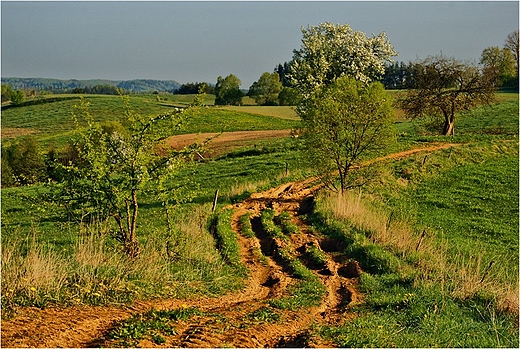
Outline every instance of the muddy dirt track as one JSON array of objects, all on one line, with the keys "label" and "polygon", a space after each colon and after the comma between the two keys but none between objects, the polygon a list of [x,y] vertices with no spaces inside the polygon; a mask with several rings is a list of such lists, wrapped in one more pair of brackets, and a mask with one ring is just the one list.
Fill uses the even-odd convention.
[{"label": "muddy dirt track", "polygon": [[[340,325],[354,316],[349,310],[349,305],[358,302],[362,302],[363,297],[357,289],[359,275],[361,271],[356,261],[348,262],[338,251],[337,242],[312,234],[301,215],[309,212],[312,206],[313,195],[320,187],[312,179],[288,183],[267,191],[254,194],[242,202],[234,205],[233,228],[237,233],[241,250],[242,263],[251,271],[243,291],[218,298],[200,299],[187,301],[172,299],[136,302],[126,307],[103,307],[81,306],[62,309],[51,308],[42,310],[33,308],[24,309],[12,320],[2,322],[1,337],[1,347],[96,347],[114,345],[104,337],[115,322],[151,309],[162,310],[196,306],[204,315],[196,315],[185,321],[178,321],[175,326],[177,334],[165,338],[166,342],[160,345],[144,339],[138,345],[142,347],[218,347],[225,346],[246,347],[332,347],[334,343],[325,343],[311,336],[309,329],[313,323]],[[286,295],[289,286],[297,282],[276,255],[278,241],[267,236],[262,230],[258,217],[264,208],[273,208],[278,214],[286,210],[291,215],[291,219],[300,229],[301,233],[292,235],[286,244],[291,244],[301,262],[316,274],[327,290],[319,306],[297,310],[276,310],[280,317],[280,321],[246,321],[248,315],[266,306],[266,301]],[[310,244],[320,248],[327,256],[325,267],[315,268],[304,252]],[[251,213],[251,224],[256,237],[247,239],[240,234],[239,217],[247,212]],[[454,144],[441,144],[390,155],[379,160],[400,158],[424,151],[431,151],[452,146]],[[263,262],[259,258],[259,250],[267,257]]]}]

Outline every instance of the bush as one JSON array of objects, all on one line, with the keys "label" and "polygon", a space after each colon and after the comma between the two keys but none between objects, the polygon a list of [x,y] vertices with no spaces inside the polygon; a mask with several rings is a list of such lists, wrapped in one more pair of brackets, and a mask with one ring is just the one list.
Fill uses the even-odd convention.
[{"label": "bush", "polygon": [[[33,184],[43,180],[46,178],[46,166],[42,155],[39,150],[39,146],[35,138],[30,135],[2,148],[2,177],[7,176],[5,185],[11,184],[26,185]],[[2,178],[2,185],[4,185],[4,181]],[[7,178],[14,178],[12,180]]]}]

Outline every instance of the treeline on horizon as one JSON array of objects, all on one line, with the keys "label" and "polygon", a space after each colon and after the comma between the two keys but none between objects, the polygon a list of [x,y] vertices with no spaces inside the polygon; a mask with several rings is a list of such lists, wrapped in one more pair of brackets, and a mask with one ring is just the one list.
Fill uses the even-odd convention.
[{"label": "treeline on horizon", "polygon": [[[276,81],[268,81],[266,87],[263,78],[268,78],[265,72],[248,90],[240,88],[241,81],[232,74],[225,78],[219,77],[216,84],[205,82],[190,82],[182,84],[172,80],[161,80],[141,79],[121,81],[107,80],[66,80],[39,78],[2,78],[2,103],[9,101],[14,105],[21,104],[26,98],[49,93],[56,94],[93,94],[112,95],[138,93],[196,94],[200,92],[218,95],[215,104],[232,104],[239,105],[243,96],[253,97],[259,105],[295,105],[299,102],[290,80],[290,61],[276,66],[271,75],[277,77]],[[418,62],[396,62],[385,64],[385,71],[377,80],[381,82],[387,90],[396,90],[414,88],[414,77],[420,66]],[[506,89],[518,89],[518,76],[502,76],[499,86]],[[263,89],[273,91],[273,83],[277,85],[274,89],[278,93],[273,97],[266,96],[262,91]],[[220,91],[232,89],[232,96],[219,96]],[[232,86],[226,86],[222,89],[222,83],[226,84],[232,79]]]}]

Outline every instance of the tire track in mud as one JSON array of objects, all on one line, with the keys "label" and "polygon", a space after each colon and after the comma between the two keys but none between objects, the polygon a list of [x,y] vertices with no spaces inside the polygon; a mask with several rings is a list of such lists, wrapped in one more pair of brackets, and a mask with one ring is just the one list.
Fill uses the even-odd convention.
[{"label": "tire track in mud", "polygon": [[[14,320],[2,321],[1,338],[1,347],[91,347],[108,346],[114,344],[104,338],[114,322],[151,309],[162,310],[186,307],[196,307],[205,314],[185,321],[178,321],[175,326],[178,335],[167,337],[165,343],[159,345],[143,339],[138,345],[145,347],[215,347],[224,346],[247,347],[294,347],[333,346],[333,344],[321,342],[308,330],[312,323],[339,324],[354,316],[348,312],[349,304],[362,301],[362,295],[357,292],[358,277],[361,270],[356,262],[348,261],[338,253],[339,249],[335,241],[312,234],[301,216],[312,211],[314,193],[322,187],[314,177],[298,182],[287,183],[267,191],[253,194],[247,199],[233,206],[234,212],[232,226],[237,235],[241,248],[242,261],[251,271],[245,287],[241,292],[211,299],[180,300],[170,299],[134,302],[131,306],[121,307],[110,306],[106,307],[79,306],[62,309],[52,308],[47,309],[25,308]],[[279,214],[285,211],[289,212],[292,220],[300,229],[301,233],[292,235],[289,242],[297,253],[297,258],[317,275],[327,291],[319,306],[296,310],[275,310],[280,316],[279,321],[252,321],[249,315],[267,306],[268,301],[284,295],[296,279],[287,272],[287,268],[275,257],[276,242],[262,231],[258,218],[265,208],[272,208]],[[388,155],[377,160],[396,159],[422,152],[447,148],[458,145],[444,143]],[[318,268],[312,265],[305,253],[306,247],[314,245],[326,254],[327,260],[324,267]],[[246,238],[240,234],[239,217],[249,211],[255,238]],[[259,260],[260,251],[265,257],[264,261]]]}]

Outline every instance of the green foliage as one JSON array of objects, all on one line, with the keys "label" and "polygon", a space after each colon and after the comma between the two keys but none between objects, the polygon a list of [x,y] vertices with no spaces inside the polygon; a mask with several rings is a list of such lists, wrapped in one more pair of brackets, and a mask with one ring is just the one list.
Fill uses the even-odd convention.
[{"label": "green foliage", "polygon": [[240,89],[241,81],[235,75],[231,74],[226,77],[227,78],[217,77],[217,82],[215,86],[215,93],[216,97],[215,101],[215,105],[237,105],[241,104],[242,98],[244,94]]},{"label": "green foliage", "polygon": [[283,212],[279,215],[274,218],[274,222],[276,222],[276,224],[280,225],[282,232],[287,235],[295,234],[299,232],[299,229],[297,225],[291,222],[291,217],[289,213],[285,211],[286,212]]},{"label": "green foliage", "polygon": [[277,72],[270,73],[266,72],[261,75],[259,80],[253,83],[248,92],[248,96],[253,97],[258,105],[278,105],[278,96],[282,89],[282,84],[279,76]]},{"label": "green foliage", "polygon": [[321,268],[326,266],[326,263],[328,259],[327,255],[318,247],[315,245],[309,245],[311,246],[307,246],[305,251],[307,255],[308,255],[310,259],[317,267]]},{"label": "green foliage", "polygon": [[362,231],[356,228],[347,222],[340,221],[334,218],[331,213],[324,211],[321,207],[319,199],[314,213],[310,218],[314,227],[325,235],[337,240],[340,246],[345,246],[342,252],[350,258],[357,260],[360,264],[362,269],[375,274],[393,273],[399,270],[401,263],[399,259],[392,253],[386,250],[380,245],[373,242],[369,239],[371,231]]},{"label": "green foliage", "polygon": [[1,84],[1,102],[3,103],[11,100],[14,93],[14,90],[11,84]]},{"label": "green foliage", "polygon": [[306,154],[311,162],[324,178],[326,182],[333,185],[336,170],[339,174],[340,188],[342,192],[350,188],[363,185],[367,182],[367,178],[358,174],[351,176],[351,169],[360,163],[361,157],[382,150],[394,140],[394,131],[392,126],[393,112],[389,97],[380,83],[373,83],[368,86],[349,77],[339,78],[329,86],[318,90],[303,103],[299,112],[303,120]]},{"label": "green foliage", "polygon": [[94,215],[106,220],[113,217],[119,230],[115,236],[123,242],[126,252],[130,255],[138,255],[138,245],[136,235],[139,201],[138,196],[143,190],[153,190],[159,193],[163,190],[161,183],[176,170],[196,151],[196,147],[185,148],[181,151],[167,150],[165,155],[159,155],[157,147],[172,129],[178,129],[184,118],[183,112],[179,110],[153,117],[143,116],[134,112],[129,105],[129,99],[125,97],[124,119],[121,124],[114,122],[102,125],[93,121],[88,109],[88,104],[83,101],[78,108],[88,126],[85,130],[80,130],[78,138],[73,145],[79,155],[78,163],[57,164],[64,176],[63,182],[53,185],[50,200],[59,203],[67,209],[69,213],[82,217]]},{"label": "green foliage", "polygon": [[463,111],[467,111],[481,104],[490,104],[494,98],[495,89],[492,76],[483,73],[476,67],[441,55],[426,58],[423,62],[418,63],[413,78],[414,86],[398,99],[398,104],[409,118],[437,117],[444,121],[441,135],[454,135],[454,122],[456,114]]},{"label": "green foliage", "polygon": [[12,95],[11,97],[11,101],[13,105],[19,105],[25,101],[25,93],[21,90],[15,90]]},{"label": "green foliage", "polygon": [[283,87],[279,94],[278,95],[279,105],[282,106],[297,106],[301,99],[299,94],[297,90],[293,88],[289,87]]},{"label": "green foliage", "polygon": [[242,276],[247,276],[247,268],[241,263],[240,248],[236,234],[232,228],[231,222],[233,211],[234,210],[228,209],[210,219],[210,228],[212,231],[216,241],[217,248],[225,261],[235,268],[238,274]]},{"label": "green foliage", "polygon": [[107,334],[107,338],[116,342],[113,344],[119,344],[125,347],[136,347],[141,339],[149,339],[154,343],[159,345],[165,343],[165,338],[162,336],[169,336],[178,334],[174,326],[176,321],[182,320],[186,320],[194,316],[202,315],[202,312],[196,308],[180,308],[172,310],[157,310],[153,309],[145,313],[136,314],[126,320],[118,321]]},{"label": "green foliage", "polygon": [[46,167],[42,156],[40,152],[39,145],[34,136],[28,136],[6,145],[2,144],[2,163],[6,167],[2,166],[2,186],[16,185],[27,185],[39,182],[46,178]]},{"label": "green foliage", "polygon": [[269,237],[275,238],[287,239],[287,236],[283,234],[282,230],[274,223],[276,212],[272,209],[266,209],[262,211],[260,219],[262,226],[265,232]]},{"label": "green foliage", "polygon": [[278,313],[270,307],[262,307],[247,315],[245,318],[246,321],[253,321],[256,323],[272,323],[279,322],[281,317],[279,313]]},{"label": "green foliage", "polygon": [[252,238],[256,236],[252,229],[251,222],[251,214],[247,213],[239,217],[240,227],[242,235],[248,238]]},{"label": "green foliage", "polygon": [[481,55],[480,62],[484,67],[484,73],[489,75],[491,79],[493,79],[495,86],[503,86],[514,80],[517,76],[517,72],[515,66],[515,59],[511,50],[507,48],[499,49],[501,48],[495,46],[493,47],[488,47],[484,49]]},{"label": "green foliage", "polygon": [[485,302],[467,301],[457,301],[446,296],[440,287],[414,287],[410,281],[394,274],[375,276],[363,273],[361,277],[361,286],[366,297],[366,305],[357,308],[361,315],[339,327],[325,326],[320,329],[320,335],[335,342],[340,347],[465,347],[518,347],[517,330],[512,329],[512,316],[498,313]]}]

